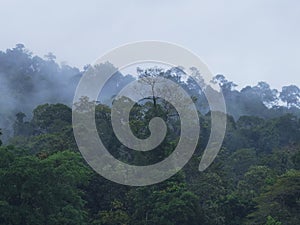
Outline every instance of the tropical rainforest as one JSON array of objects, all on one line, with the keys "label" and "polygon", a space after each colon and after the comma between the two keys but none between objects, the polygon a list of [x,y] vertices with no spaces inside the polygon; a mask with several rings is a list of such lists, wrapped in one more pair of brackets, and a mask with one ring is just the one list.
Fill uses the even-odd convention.
[{"label": "tropical rainforest", "polygon": [[[73,133],[72,120],[72,101],[77,84],[89,65],[82,70],[70,66],[65,63],[59,65],[54,54],[50,53],[43,57],[35,56],[22,44],[18,44],[13,48],[0,52],[0,169],[0,224],[7,225],[295,225],[300,224],[300,90],[296,85],[285,86],[280,90],[272,89],[268,83],[261,81],[255,86],[247,86],[238,91],[236,84],[220,74],[215,76],[211,82],[219,84],[225,98],[227,109],[227,125],[225,137],[222,147],[216,159],[207,170],[200,172],[198,166],[210,134],[211,118],[210,108],[201,89],[208,88],[209,84],[203,83],[201,88],[192,78],[182,79],[183,73],[178,66],[167,70],[149,68],[137,70],[140,77],[155,72],[180,84],[193,99],[198,111],[201,129],[199,142],[192,158],[180,172],[161,183],[143,187],[131,187],[115,183],[104,178],[89,167],[79,152]],[[103,89],[95,110],[95,118],[99,136],[112,155],[121,161],[135,165],[146,165],[158,162],[170,155],[176,146],[180,135],[180,119],[174,108],[165,101],[153,98],[136,103],[130,113],[130,126],[133,133],[139,138],[146,138],[149,134],[148,126],[151,118],[159,116],[166,122],[168,129],[165,139],[154,151],[138,152],[124,147],[113,132],[111,121],[111,103],[115,95],[127,84],[137,78],[133,75],[117,72],[108,81]],[[108,70],[115,67],[108,62],[98,66],[98,70]],[[93,103],[84,96],[76,107]],[[194,73],[199,73],[195,67]]]}]

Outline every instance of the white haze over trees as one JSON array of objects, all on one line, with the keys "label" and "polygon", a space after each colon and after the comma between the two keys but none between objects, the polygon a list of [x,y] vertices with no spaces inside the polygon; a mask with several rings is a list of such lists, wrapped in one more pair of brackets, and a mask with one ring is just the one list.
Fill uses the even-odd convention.
[{"label": "white haze over trees", "polygon": [[[0,115],[0,126],[3,130],[4,138],[12,135],[12,129],[14,121],[19,120],[16,117],[17,113],[22,112],[22,119],[29,120],[31,119],[32,110],[39,105],[47,103],[63,103],[71,106],[76,86],[84,71],[66,64],[60,65],[55,61],[56,57],[51,51],[43,57],[35,56],[22,44],[17,44],[14,48],[4,51],[0,51],[0,102],[1,106]],[[259,82],[254,86],[247,86],[241,89],[240,91],[236,90],[237,85],[232,81],[227,80],[225,76],[220,74],[215,76],[211,82],[218,83],[221,87],[226,100],[228,113],[236,119],[244,115],[249,115],[267,118],[279,116],[285,113],[292,113],[296,115],[300,115],[300,89],[295,85],[284,86],[281,90],[272,89],[268,83],[264,82]],[[209,84],[205,84],[200,88],[192,79],[186,79],[186,75],[179,68],[164,69],[161,73],[183,86],[188,93],[196,99],[196,106],[201,113],[205,114],[209,112],[209,108],[206,100],[201,88],[208,88]],[[113,99],[124,86],[137,78],[129,74],[124,76],[121,72],[117,72],[108,81],[100,94],[99,101],[110,106]],[[97,67],[98,70],[115,70],[114,66],[108,62]]]}]

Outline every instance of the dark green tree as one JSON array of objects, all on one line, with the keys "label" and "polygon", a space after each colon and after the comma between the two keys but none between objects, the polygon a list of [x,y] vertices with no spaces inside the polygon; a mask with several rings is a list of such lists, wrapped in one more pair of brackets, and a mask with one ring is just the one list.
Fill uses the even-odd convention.
[{"label": "dark green tree", "polygon": [[300,184],[300,171],[288,171],[288,172],[282,176],[278,178],[276,182],[268,188],[266,192],[262,193],[257,199],[257,210],[249,215],[249,224],[255,225],[256,224],[264,224],[268,219],[269,215],[275,220],[283,224],[290,225],[299,224],[300,222]]}]

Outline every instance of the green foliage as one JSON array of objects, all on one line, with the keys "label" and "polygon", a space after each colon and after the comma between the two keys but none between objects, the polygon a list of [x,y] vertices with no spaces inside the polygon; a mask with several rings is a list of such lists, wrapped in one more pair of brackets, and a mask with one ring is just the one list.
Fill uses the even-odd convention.
[{"label": "green foliage", "polygon": [[241,179],[251,166],[256,165],[257,163],[257,159],[256,152],[255,150],[250,148],[251,149],[239,149],[237,150],[228,158],[227,169],[230,173],[229,175],[231,179],[235,182],[236,182]]},{"label": "green foliage", "polygon": [[96,217],[92,222],[92,225],[124,225],[129,224],[130,218],[125,209],[122,202],[117,201],[113,201],[111,204],[111,208],[110,210],[106,210],[100,211]]},{"label": "green foliage", "polygon": [[300,150],[298,150],[292,157],[292,159],[294,166],[295,169],[300,170]]},{"label": "green foliage", "polygon": [[160,185],[150,187],[138,188],[131,191],[129,195],[129,199],[132,203],[132,212],[134,216],[135,220],[135,224],[164,224],[168,225],[175,224],[173,225],[180,224],[198,224],[200,217],[199,204],[199,200],[197,196],[193,193],[187,190],[184,183],[180,182],[177,180],[172,179],[167,181]]},{"label": "green foliage", "polygon": [[[274,184],[269,186],[268,190],[262,193],[256,200],[258,205],[257,210],[249,215],[249,224],[261,224],[270,216],[280,221],[284,221],[284,224],[289,225],[299,224],[300,222],[300,172],[295,170],[291,170],[282,176],[280,176]],[[272,219],[267,219],[271,222]]]},{"label": "green foliage", "polygon": [[[209,169],[204,172],[199,172],[198,167],[203,150],[206,146],[210,133],[210,113],[199,115],[201,124],[200,141],[192,159],[181,172],[164,182],[148,187],[127,187],[113,183],[94,173],[84,162],[78,151],[71,124],[72,112],[68,106],[61,104],[44,104],[35,108],[32,118],[25,118],[23,113],[17,113],[14,125],[14,135],[5,146],[0,146],[0,224],[12,225],[16,224],[29,225],[35,224],[56,225],[60,224],[125,225],[155,225],[159,224],[170,225],[243,225],[290,225],[299,224],[299,198],[300,182],[299,178],[300,158],[300,124],[298,118],[290,114],[269,119],[250,116],[244,116],[235,121],[233,116],[228,116],[226,136],[220,153]],[[95,119],[99,136],[112,155],[121,161],[136,165],[145,165],[154,163],[162,160],[172,153],[178,142],[180,135],[180,120],[175,109],[162,99],[153,98],[135,104],[130,113],[130,129],[139,138],[147,138],[150,134],[148,126],[151,119],[156,116],[163,118],[168,128],[166,138],[157,148],[149,152],[139,152],[128,149],[119,142],[114,133],[111,124],[111,109],[108,105],[96,104]],[[244,90],[243,94],[247,93],[269,102],[276,101],[271,89],[263,83],[249,90]],[[95,106],[95,102],[90,102],[87,97],[83,97],[75,105],[77,114],[82,115]],[[238,93],[233,90],[234,84],[219,76],[226,94],[226,98],[233,101]],[[180,79],[169,72],[165,73],[180,84]],[[80,125],[81,132],[88,132],[83,121]],[[47,63],[54,63],[54,58],[49,54]],[[261,102],[257,101],[256,108],[261,110]],[[128,101],[129,99],[122,98],[114,101]],[[115,69],[108,65],[107,70]],[[192,92],[197,94],[197,87]],[[254,88],[258,94],[253,93]],[[194,82],[189,81],[190,86]]]},{"label": "green foliage", "polygon": [[[59,224],[89,224],[98,225],[129,224],[136,225],[167,224],[174,225],[179,224],[228,225],[254,224],[261,225],[297,224],[299,209],[299,130],[299,122],[294,116],[290,115],[267,120],[255,117],[245,116],[236,121],[232,117],[228,117],[227,131],[223,147],[215,161],[207,171],[201,173],[197,170],[200,159],[210,134],[210,113],[204,116],[200,115],[201,131],[201,141],[193,158],[183,171],[163,183],[147,187],[131,188],[113,183],[92,172],[84,163],[80,155],[76,153],[77,149],[71,125],[71,108],[61,104],[46,104],[35,108],[32,120],[24,121],[24,114],[18,113],[15,123],[15,136],[9,140],[10,146],[1,146],[0,152],[0,224],[44,224],[48,225]],[[180,129],[180,120],[173,108],[163,101],[157,101],[155,109],[152,100],[142,104],[135,104],[130,114],[130,125],[133,133],[140,138],[147,138],[150,134],[148,127],[149,121],[157,115],[165,120],[168,128],[167,136],[158,148],[148,153],[132,151],[123,146],[115,136],[111,126],[110,107],[100,104],[96,106],[96,124],[99,136],[113,155],[120,160],[139,165],[149,164],[160,161],[169,155],[177,145]],[[75,113],[81,114],[95,104],[83,97],[77,104],[78,109]],[[87,132],[83,124],[77,125],[82,127],[82,132]],[[118,101],[127,101],[125,98]]]},{"label": "green foliage", "polygon": [[6,149],[0,149],[2,165],[10,165],[0,168],[0,223],[3,224],[58,224],[86,224],[86,213],[84,209],[85,202],[82,198],[83,194],[79,187],[82,187],[87,184],[90,173],[88,169],[83,163],[79,155],[71,152],[61,152],[42,159],[32,156],[13,157],[12,153]]},{"label": "green foliage", "polygon": [[266,221],[265,225],[281,225],[282,223],[275,220],[273,217],[269,216],[267,218],[267,223]]},{"label": "green foliage", "polygon": [[56,104],[52,105],[46,104],[45,105],[41,105],[39,106],[33,111],[33,115],[32,122],[35,128],[35,132],[39,134],[42,133],[49,133],[60,132],[62,128],[66,126],[71,124],[72,119],[72,115],[71,110],[70,108],[62,104]]}]

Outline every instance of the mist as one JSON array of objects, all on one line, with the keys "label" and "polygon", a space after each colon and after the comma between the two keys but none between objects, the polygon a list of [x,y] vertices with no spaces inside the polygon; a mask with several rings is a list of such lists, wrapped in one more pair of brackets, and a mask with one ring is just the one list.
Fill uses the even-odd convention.
[{"label": "mist", "polygon": [[12,125],[15,120],[15,114],[19,112],[25,113],[28,121],[31,118],[33,109],[38,105],[46,103],[62,103],[71,106],[74,91],[82,73],[79,69],[65,65],[58,65],[55,61],[55,56],[51,53],[48,54],[43,58],[34,55],[21,44],[17,44],[15,48],[9,49],[4,52],[0,52],[0,102],[1,106],[0,115],[0,127],[3,129],[4,141],[8,136],[12,135]]},{"label": "mist", "polygon": [[[83,70],[64,64],[59,65],[56,61],[56,56],[51,52],[43,57],[34,55],[22,44],[18,44],[13,48],[0,52],[0,124],[3,134],[2,140],[7,141],[9,137],[13,135],[13,125],[16,119],[16,113],[23,112],[26,116],[25,120],[29,121],[32,117],[33,110],[39,105],[47,103],[62,103],[70,107],[72,106],[73,99],[76,88],[79,81],[84,72],[88,70],[89,65],[85,66]],[[233,116],[236,120],[240,117],[246,115],[267,118],[279,116],[285,113],[291,113],[296,115],[300,115],[299,108],[300,90],[297,86],[293,85],[283,87],[281,91],[272,88],[265,82],[260,82],[255,86],[247,86],[239,91],[236,89],[237,85],[233,81],[227,80],[224,75],[216,75],[212,81],[219,84],[223,92],[227,106],[227,110],[229,115]],[[125,75],[118,71],[106,83],[99,96],[99,102],[110,106],[113,99],[123,87],[137,78],[134,73]],[[196,105],[198,110],[203,114],[208,113],[209,109],[203,93],[197,83],[191,79],[181,78],[175,82],[180,83],[190,95],[197,98]],[[102,70],[117,70],[110,62],[101,65],[97,65],[98,72]],[[184,74],[175,74],[175,77],[170,77],[172,68],[164,73],[172,79],[176,79]]]}]

